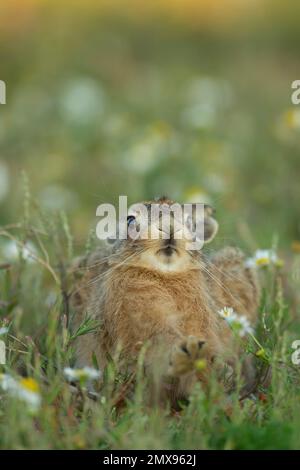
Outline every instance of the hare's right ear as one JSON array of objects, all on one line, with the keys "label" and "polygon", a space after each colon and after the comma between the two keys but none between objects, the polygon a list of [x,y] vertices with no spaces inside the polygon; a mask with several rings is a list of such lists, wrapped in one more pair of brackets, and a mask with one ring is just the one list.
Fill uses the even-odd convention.
[{"label": "hare's right ear", "polygon": [[215,211],[210,205],[206,204],[204,206],[204,244],[208,243],[212,241],[216,235],[218,231],[219,225],[218,223],[213,216],[214,215]]}]

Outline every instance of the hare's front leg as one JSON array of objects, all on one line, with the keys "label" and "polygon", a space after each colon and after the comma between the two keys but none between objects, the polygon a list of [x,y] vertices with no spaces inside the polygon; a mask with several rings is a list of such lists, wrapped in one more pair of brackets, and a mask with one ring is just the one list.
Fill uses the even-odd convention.
[{"label": "hare's front leg", "polygon": [[173,348],[170,355],[170,362],[168,370],[168,376],[171,378],[178,378],[183,384],[190,385],[195,382],[192,378],[200,380],[203,384],[207,383],[211,371],[214,369],[217,379],[223,383],[226,389],[231,389],[234,375],[234,370],[230,362],[231,361],[222,361],[219,355],[214,355],[206,341],[194,336],[188,336],[188,337],[175,346]]},{"label": "hare's front leg", "polygon": [[[194,336],[188,336],[188,337],[173,347],[170,357],[170,362],[168,371],[168,375],[172,377],[179,377],[185,374],[196,370],[197,360],[202,359],[206,360],[206,348],[205,341],[201,339]],[[205,365],[205,362],[202,364]]]}]

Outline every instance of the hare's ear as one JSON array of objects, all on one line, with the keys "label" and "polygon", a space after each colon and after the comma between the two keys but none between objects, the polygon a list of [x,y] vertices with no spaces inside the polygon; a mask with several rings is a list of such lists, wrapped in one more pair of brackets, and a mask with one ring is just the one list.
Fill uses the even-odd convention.
[{"label": "hare's ear", "polygon": [[[199,203],[197,204],[193,203],[189,206],[188,215],[184,217],[186,217],[186,222],[187,226],[192,233],[193,237],[204,244],[211,242],[217,233],[219,225],[213,216],[214,210],[210,205],[206,204]],[[190,207],[192,205],[192,213],[189,213]]]},{"label": "hare's ear", "polygon": [[205,244],[211,242],[214,238],[218,231],[219,225],[218,223],[213,216],[213,215],[215,211],[210,205],[206,204],[204,206],[204,242]]}]

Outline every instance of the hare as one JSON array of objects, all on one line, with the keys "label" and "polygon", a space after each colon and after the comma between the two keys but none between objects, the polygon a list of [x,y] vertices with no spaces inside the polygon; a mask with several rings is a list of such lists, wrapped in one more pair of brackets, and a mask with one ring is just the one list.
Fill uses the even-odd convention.
[{"label": "hare", "polygon": [[[80,323],[87,314],[100,323],[98,331],[79,337],[76,344],[77,366],[90,365],[94,354],[100,367],[104,369],[110,359],[119,351],[122,362],[127,370],[133,370],[140,351],[144,347],[144,370],[159,400],[166,397],[172,402],[188,396],[195,382],[199,380],[205,385],[211,372],[222,364],[234,367],[235,350],[232,331],[217,312],[224,307],[232,307],[235,311],[246,315],[253,325],[256,321],[260,291],[255,272],[245,265],[243,253],[237,249],[229,247],[220,250],[210,257],[205,256],[201,250],[187,250],[185,236],[179,239],[175,238],[171,226],[168,238],[145,238],[117,240],[109,247],[99,251],[80,261],[77,266],[87,270],[73,294],[73,303],[75,310],[75,325]],[[205,205],[204,243],[211,243],[218,230],[218,224],[214,217],[212,207]],[[251,365],[246,362],[244,368],[245,384],[254,379]],[[149,208],[152,203],[171,206],[174,202],[166,198],[144,203]],[[140,225],[139,214],[128,214],[128,225]],[[148,227],[162,233],[162,227],[150,220]],[[195,365],[200,358],[203,371],[196,370]],[[181,221],[182,234],[186,233],[185,221]]]}]

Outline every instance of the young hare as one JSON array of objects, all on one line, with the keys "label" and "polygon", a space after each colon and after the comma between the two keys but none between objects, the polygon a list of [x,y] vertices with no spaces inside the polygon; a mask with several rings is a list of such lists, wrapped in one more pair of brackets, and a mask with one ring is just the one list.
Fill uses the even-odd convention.
[{"label": "young hare", "polygon": [[[169,239],[157,238],[144,238],[116,240],[111,247],[93,254],[78,265],[87,270],[73,294],[73,304],[75,308],[75,326],[81,323],[87,314],[100,323],[99,331],[77,338],[76,349],[78,366],[90,365],[94,354],[102,371],[109,361],[119,351],[122,362],[127,370],[133,370],[140,350],[144,346],[144,371],[149,380],[151,395],[154,389],[159,399],[168,398],[173,404],[180,398],[187,397],[194,383],[199,379],[204,385],[211,372],[227,364],[233,371],[234,359],[238,353],[235,349],[232,332],[226,322],[219,316],[218,311],[225,307],[232,307],[235,311],[246,315],[253,325],[256,320],[259,296],[259,288],[255,273],[245,265],[242,252],[233,248],[224,248],[211,257],[205,257],[201,250],[188,250],[184,236],[180,239],[174,238],[174,224],[170,224]],[[205,206],[204,217],[204,243],[210,242],[217,233],[218,225],[209,206]],[[245,361],[243,368],[245,385],[253,380],[252,365]],[[127,226],[140,224],[139,215],[129,213]],[[147,230],[151,228],[159,234],[163,229],[157,221],[150,220]],[[163,198],[152,203],[171,206],[174,202]],[[198,373],[194,365],[199,358],[204,370]],[[187,234],[185,222],[181,221],[181,232]],[[145,204],[150,209],[151,201]]]}]

